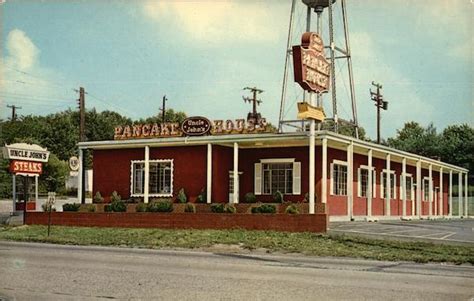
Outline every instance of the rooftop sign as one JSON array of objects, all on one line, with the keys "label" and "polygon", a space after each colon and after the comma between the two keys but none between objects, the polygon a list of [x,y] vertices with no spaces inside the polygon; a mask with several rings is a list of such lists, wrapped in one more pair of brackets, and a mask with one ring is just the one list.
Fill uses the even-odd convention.
[{"label": "rooftop sign", "polygon": [[120,126],[115,127],[114,140],[136,139],[149,138],[179,137],[186,136],[220,135],[231,134],[251,134],[267,132],[267,123],[265,118],[261,118],[258,122],[252,119],[246,121],[245,119],[227,120],[215,120],[211,121],[206,118],[198,116],[199,117],[190,117],[184,120],[182,124],[176,123],[165,123],[139,124]]},{"label": "rooftop sign", "polygon": [[4,158],[12,160],[19,160],[41,162],[48,162],[50,152],[46,150],[48,149],[43,148],[38,145],[22,143],[14,143],[16,144],[7,145],[3,148]]},{"label": "rooftop sign", "polygon": [[320,36],[313,32],[305,32],[302,37],[302,44],[292,47],[293,55],[294,73],[295,81],[305,90],[311,92],[322,93],[327,92],[329,88],[330,68],[330,64],[326,59],[324,55],[324,48],[322,40]]}]

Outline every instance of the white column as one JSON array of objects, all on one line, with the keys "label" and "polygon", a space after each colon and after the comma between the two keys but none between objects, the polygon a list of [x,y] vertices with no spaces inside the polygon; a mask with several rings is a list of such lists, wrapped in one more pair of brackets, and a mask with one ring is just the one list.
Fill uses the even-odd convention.
[{"label": "white column", "polygon": [[234,204],[238,203],[238,158],[238,144],[236,143],[234,143],[234,150],[233,155],[234,153],[233,160],[233,183],[234,191],[232,201],[233,205]]},{"label": "white column", "polygon": [[465,173],[465,178],[464,187],[465,191],[464,200],[464,215],[467,219],[468,215],[468,173]]},{"label": "white column", "polygon": [[[314,215],[315,211],[315,120],[311,118],[310,123],[309,148],[309,213]],[[311,104],[313,104],[314,93],[310,93],[311,100]]]},{"label": "white column", "polygon": [[449,211],[448,213],[449,217],[452,217],[452,208],[453,204],[452,199],[452,187],[453,173],[451,169],[449,172]]},{"label": "white column", "polygon": [[406,159],[404,156],[402,159],[402,177],[400,185],[402,187],[401,191],[402,191],[402,215],[404,218],[407,214],[406,213],[406,193],[407,195],[406,186]]},{"label": "white column", "polygon": [[463,215],[463,201],[462,203],[463,195],[463,191],[462,174],[460,171],[458,174],[458,213],[459,217]]},{"label": "white column", "polygon": [[321,195],[321,199],[322,203],[327,203],[327,138],[323,138],[322,141],[322,168]]},{"label": "white column", "polygon": [[368,217],[372,217],[372,201],[373,195],[372,191],[374,186],[373,183],[373,179],[372,160],[372,149],[369,149],[368,154],[368,169],[369,167],[368,176],[368,185],[369,187],[367,193],[367,213]]},{"label": "white column", "polygon": [[385,215],[390,216],[391,214],[391,188],[390,163],[391,158],[390,154],[387,154],[386,157],[386,171],[387,171],[385,175],[386,179],[386,190],[385,188],[386,194],[386,200],[385,209],[386,207]]},{"label": "white column", "polygon": [[430,218],[433,214],[432,210],[433,208],[433,187],[432,170],[432,164],[429,164],[429,200],[429,210],[428,215]]},{"label": "white column", "polygon": [[212,144],[208,144],[207,147],[207,178],[206,197],[206,201],[207,203],[211,203],[212,191]]},{"label": "white column", "polygon": [[416,190],[416,215],[420,218],[422,213],[421,206],[421,191],[422,187],[421,170],[421,160],[418,160],[416,164],[416,181],[417,185]]},{"label": "white column", "polygon": [[83,167],[83,150],[81,149],[79,149],[79,161],[78,180],[78,189],[77,187],[78,202],[81,203],[82,199],[82,186],[86,184],[82,182],[83,178],[82,179]]},{"label": "white column", "polygon": [[353,143],[351,142],[347,147],[347,209],[348,207],[347,213],[348,217],[352,220],[353,216]]},{"label": "white column", "polygon": [[35,197],[36,207],[38,204],[38,181],[39,175],[35,175]]},{"label": "white column", "polygon": [[148,203],[149,201],[149,149],[150,151],[149,146],[145,146],[144,174],[144,203]]},{"label": "white column", "polygon": [[12,191],[12,199],[13,205],[12,212],[14,213],[16,210],[16,176],[14,173],[12,176],[12,186],[13,184]]},{"label": "white column", "polygon": [[438,215],[442,216],[446,215],[444,213],[444,203],[443,205],[444,200],[444,196],[443,195],[444,191],[443,184],[444,186],[443,179],[443,169],[444,168],[440,167],[439,176],[439,184],[440,188],[439,193],[439,206]]}]

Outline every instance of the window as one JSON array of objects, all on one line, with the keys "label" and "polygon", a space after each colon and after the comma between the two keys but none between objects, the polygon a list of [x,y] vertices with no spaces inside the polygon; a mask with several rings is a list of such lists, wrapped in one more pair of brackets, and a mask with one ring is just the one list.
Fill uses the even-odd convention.
[{"label": "window", "polygon": [[[358,196],[361,197],[367,197],[368,195],[368,182],[369,170],[368,166],[361,166],[358,170]],[[376,173],[373,167],[372,168],[372,197],[374,197],[375,191],[376,177]]]},{"label": "window", "polygon": [[429,178],[424,178],[423,181],[423,200],[427,202],[429,201],[429,199],[430,183]]},{"label": "window", "polygon": [[295,162],[295,160],[291,158],[280,158],[276,159],[261,159],[259,163],[254,163],[254,189],[255,195],[268,194],[274,194],[277,190],[284,194],[290,194],[297,195],[301,194],[301,162]]},{"label": "window", "polygon": [[[396,199],[396,192],[395,188],[396,186],[396,182],[395,171],[391,171],[393,170],[389,171],[390,177],[390,199]],[[387,191],[386,186],[387,188],[386,177],[387,172],[385,169],[382,173],[381,171],[381,197],[384,199],[386,199],[387,195],[386,194]]]},{"label": "window", "polygon": [[[173,160],[149,160],[149,196],[154,196],[158,197],[167,196],[171,196],[173,191],[172,181],[173,179]],[[131,196],[143,196],[145,191],[144,187],[145,177],[145,165],[144,161],[132,161],[131,184]]]},{"label": "window", "polygon": [[263,194],[272,194],[278,191],[284,194],[293,194],[293,163],[262,163],[263,173]]},{"label": "window", "polygon": [[[413,179],[411,174],[406,174],[405,179],[406,201],[407,200],[413,200],[414,198],[414,186]],[[400,198],[402,198],[403,194],[402,184],[401,186],[400,184]],[[403,181],[403,177],[401,175],[400,177],[400,183],[404,182]]]},{"label": "window", "polygon": [[347,195],[347,164],[346,162],[338,161],[335,160],[331,165],[331,193],[334,195]]}]

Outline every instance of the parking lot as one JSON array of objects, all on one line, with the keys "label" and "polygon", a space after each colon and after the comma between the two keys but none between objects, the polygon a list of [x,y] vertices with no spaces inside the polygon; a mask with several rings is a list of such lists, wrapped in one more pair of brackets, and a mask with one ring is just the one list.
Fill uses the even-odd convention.
[{"label": "parking lot", "polygon": [[406,240],[419,240],[440,243],[474,244],[474,219],[433,220],[399,221],[385,221],[372,223],[364,222],[334,222],[330,223],[328,233],[331,234],[337,234],[354,235],[379,238]]}]

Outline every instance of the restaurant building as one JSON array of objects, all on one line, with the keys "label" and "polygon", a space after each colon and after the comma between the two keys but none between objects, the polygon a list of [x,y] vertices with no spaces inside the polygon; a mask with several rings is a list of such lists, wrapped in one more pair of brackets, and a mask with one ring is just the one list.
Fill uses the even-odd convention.
[{"label": "restaurant building", "polygon": [[[137,198],[146,203],[155,198],[176,198],[178,191],[183,188],[191,202],[196,202],[199,195],[204,193],[206,203],[243,203],[246,193],[254,193],[258,202],[273,202],[273,195],[279,190],[287,202],[309,202],[309,213],[327,213],[331,221],[344,220],[366,220],[436,218],[456,216],[467,216],[467,170],[450,164],[328,131],[316,131],[314,137],[307,132],[279,133],[267,133],[264,124],[247,123],[242,119],[234,121],[211,121],[201,117],[190,117],[181,124],[159,124],[118,127],[115,131],[115,140],[83,142],[79,143],[80,158],[86,149],[93,152],[93,193],[99,192],[107,198],[116,190],[124,199]],[[453,182],[458,183],[459,211],[453,212]],[[315,165],[310,165],[311,147],[314,147]],[[315,199],[308,198],[308,192],[313,184]],[[81,189],[77,189],[81,198]]]}]

